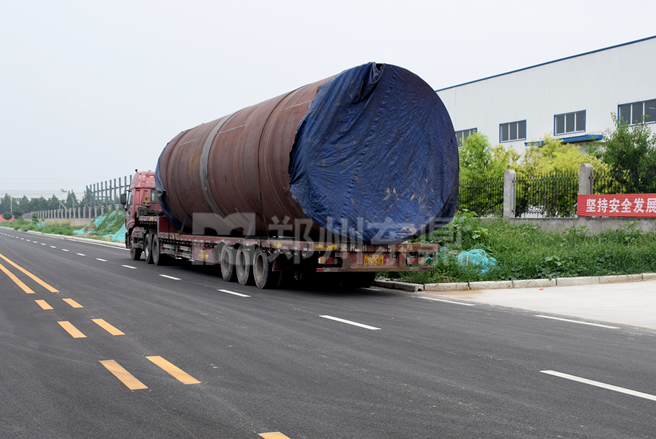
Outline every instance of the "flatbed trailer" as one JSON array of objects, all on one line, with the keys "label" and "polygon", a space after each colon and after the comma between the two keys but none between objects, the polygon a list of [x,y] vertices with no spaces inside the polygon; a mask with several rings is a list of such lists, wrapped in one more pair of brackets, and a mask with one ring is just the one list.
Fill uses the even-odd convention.
[{"label": "flatbed trailer", "polygon": [[275,288],[279,285],[285,273],[297,278],[317,276],[317,280],[334,281],[350,287],[370,286],[378,272],[413,271],[429,271],[434,267],[425,265],[427,255],[439,253],[439,245],[414,243],[390,244],[368,244],[360,242],[341,241],[339,236],[330,234],[330,241],[299,240],[291,238],[216,236],[187,233],[175,228],[163,214],[154,187],[154,176],[152,172],[141,172],[136,174],[127,197],[122,195],[122,201],[126,206],[126,244],[133,260],[140,260],[143,252],[145,262],[163,265],[175,259],[187,260],[196,265],[220,265],[223,279],[227,281],[237,281],[243,284],[254,284],[259,288]]}]

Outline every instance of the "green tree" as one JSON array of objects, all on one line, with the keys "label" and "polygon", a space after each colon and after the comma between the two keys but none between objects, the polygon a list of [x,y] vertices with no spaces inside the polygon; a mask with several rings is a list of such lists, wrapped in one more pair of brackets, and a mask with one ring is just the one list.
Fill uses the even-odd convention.
[{"label": "green tree", "polygon": [[521,166],[517,169],[519,174],[528,175],[532,175],[548,173],[555,171],[566,172],[578,172],[580,166],[585,163],[591,164],[595,170],[603,170],[607,169],[600,159],[594,155],[582,153],[577,144],[569,143],[562,143],[561,139],[555,138],[545,134],[541,142],[536,142],[528,146],[524,154]]},{"label": "green tree", "polygon": [[66,207],[71,208],[79,206],[77,205],[79,204],[73,191],[69,191],[71,192],[68,192],[67,198],[65,203]]},{"label": "green tree", "polygon": [[475,133],[465,138],[459,151],[460,163],[460,179],[470,179],[474,178],[478,179],[501,178],[506,170],[516,167],[520,156],[513,148],[505,148],[502,144],[492,147],[489,142],[488,137],[480,133]]},{"label": "green tree", "polygon": [[32,206],[34,211],[47,210],[48,208],[48,202],[43,196],[35,200],[34,198],[32,201]]},{"label": "green tree", "polygon": [[0,212],[4,213],[6,212],[10,212],[11,210],[11,197],[7,194],[6,193],[0,204]]},{"label": "green tree", "polygon": [[31,202],[26,196],[23,196],[20,201],[19,200],[18,206],[21,210],[24,213],[31,212],[32,209]]},{"label": "green tree", "polygon": [[581,164],[590,163],[596,171],[602,171],[608,168],[598,158],[581,152],[578,145],[569,143],[564,143],[559,139],[546,134],[540,142],[536,142],[528,146],[523,156],[522,164],[517,170],[516,215],[519,216],[525,213],[538,211],[549,217],[572,216],[575,212],[574,206],[576,202],[578,189],[578,171]]},{"label": "green tree", "polygon": [[506,170],[516,167],[520,155],[511,148],[507,149],[503,145],[491,146],[487,137],[480,133],[475,133],[465,138],[459,151],[460,163],[460,186],[458,207],[461,211],[465,209],[485,217],[490,214],[500,214],[503,206],[503,175]]},{"label": "green tree", "polygon": [[59,204],[59,200],[53,193],[53,195],[50,200],[48,200],[47,210],[53,210],[58,209],[60,208]]},{"label": "green tree", "polygon": [[5,220],[9,220],[11,219],[13,214],[8,211],[5,211],[2,215]]},{"label": "green tree", "polygon": [[613,186],[612,191],[624,191],[628,193],[635,193],[650,192],[656,190],[656,137],[644,120],[640,123],[631,126],[624,119],[618,120],[615,114],[611,113],[615,129],[606,131],[603,137],[605,142],[601,145],[596,145],[590,151],[608,166],[612,182],[606,183]]}]

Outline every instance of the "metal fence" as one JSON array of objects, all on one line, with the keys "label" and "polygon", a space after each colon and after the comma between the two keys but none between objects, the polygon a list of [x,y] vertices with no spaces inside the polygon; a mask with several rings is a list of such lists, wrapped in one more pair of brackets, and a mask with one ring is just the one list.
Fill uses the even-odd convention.
[{"label": "metal fence", "polygon": [[647,169],[640,171],[617,171],[613,170],[607,171],[604,170],[594,171],[593,184],[593,194],[619,194],[656,193],[656,169]]},{"label": "metal fence", "polygon": [[[556,171],[548,173],[526,176],[518,175],[516,183],[516,194],[515,217],[571,217],[576,215],[576,206],[578,191],[579,177],[578,172],[565,172]],[[464,179],[460,181],[458,211],[468,210],[480,216],[502,216],[504,199],[504,180],[502,176],[498,178],[480,178]]]},{"label": "metal fence", "polygon": [[132,181],[132,176],[127,176],[88,185],[85,190],[84,198],[78,202],[75,207],[66,207],[59,209],[30,212],[23,215],[23,218],[28,220],[32,218],[32,214],[36,214],[38,219],[90,219],[106,213],[110,211],[120,209],[120,194],[127,191]]},{"label": "metal fence", "polygon": [[515,217],[572,217],[576,215],[576,206],[578,193],[579,177],[578,172],[568,172],[554,171],[549,173],[532,175],[518,175],[516,186],[516,204]]},{"label": "metal fence", "polygon": [[119,203],[120,194],[126,192],[130,185],[132,180],[132,176],[126,176],[121,178],[110,180],[93,184],[86,187],[85,194],[85,206],[90,207],[102,206],[106,208],[115,205]]},{"label": "metal fence", "polygon": [[496,179],[464,179],[460,181],[458,205],[458,210],[462,211],[466,210],[474,213],[482,217],[491,216],[501,216],[503,212],[503,203],[504,181],[503,177]]}]

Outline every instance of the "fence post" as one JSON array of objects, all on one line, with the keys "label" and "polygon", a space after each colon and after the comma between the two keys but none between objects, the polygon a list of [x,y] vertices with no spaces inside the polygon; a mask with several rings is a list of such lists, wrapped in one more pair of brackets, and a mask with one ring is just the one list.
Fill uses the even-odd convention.
[{"label": "fence post", "polygon": [[579,168],[579,188],[578,195],[593,195],[593,166],[587,163],[583,163]]},{"label": "fence post", "polygon": [[515,218],[516,200],[516,172],[513,170],[507,170],[504,174],[504,192],[503,215],[504,218]]}]

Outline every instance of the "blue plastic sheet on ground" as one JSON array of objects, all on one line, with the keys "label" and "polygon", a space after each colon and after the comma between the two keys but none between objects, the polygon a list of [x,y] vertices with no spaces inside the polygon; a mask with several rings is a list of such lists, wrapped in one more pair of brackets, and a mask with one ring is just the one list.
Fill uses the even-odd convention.
[{"label": "blue plastic sheet on ground", "polygon": [[[81,229],[75,230],[73,232],[74,234],[79,235],[89,235],[93,230],[87,231],[86,229],[88,226],[89,225],[82,227]],[[88,223],[91,224],[92,224],[92,222]]]},{"label": "blue plastic sheet on ground", "polygon": [[487,254],[487,252],[481,249],[472,249],[474,250],[464,251],[458,254],[457,259],[458,263],[463,266],[475,266],[480,269],[481,273],[486,273],[497,265],[497,260]]},{"label": "blue plastic sheet on ground", "polygon": [[113,234],[105,235],[104,238],[110,238],[114,242],[124,242],[126,238],[127,229],[126,228],[124,224],[123,224],[119,230],[115,233]]},{"label": "blue plastic sheet on ground", "polygon": [[310,219],[334,233],[367,243],[382,243],[397,242],[432,231],[451,221],[457,206],[459,165],[457,142],[448,112],[434,90],[420,78],[407,70],[396,66],[370,63],[343,72],[320,88],[298,129],[290,160],[290,179],[292,196]]},{"label": "blue plastic sheet on ground", "polygon": [[125,220],[125,214],[121,211],[113,211],[109,213],[101,215],[91,221],[85,226],[77,230],[72,231],[77,235],[83,236],[96,235],[100,235],[105,239],[110,238],[114,242],[121,242],[125,241],[125,237],[126,231],[125,224],[122,224],[120,228],[116,233],[110,234],[103,234],[106,229],[113,230],[116,226],[116,222],[123,221]]}]

